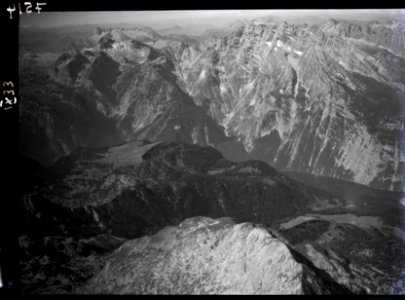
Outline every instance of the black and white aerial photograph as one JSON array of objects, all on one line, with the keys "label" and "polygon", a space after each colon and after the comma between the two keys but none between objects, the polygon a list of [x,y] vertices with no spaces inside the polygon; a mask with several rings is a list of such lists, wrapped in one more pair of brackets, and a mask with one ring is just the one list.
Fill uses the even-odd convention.
[{"label": "black and white aerial photograph", "polygon": [[305,9],[126,11],[46,11],[45,5],[41,12],[19,15],[18,54],[18,79],[19,154],[25,169],[20,173],[18,244],[21,294],[131,294],[250,294],[391,294],[405,294],[405,9]]}]

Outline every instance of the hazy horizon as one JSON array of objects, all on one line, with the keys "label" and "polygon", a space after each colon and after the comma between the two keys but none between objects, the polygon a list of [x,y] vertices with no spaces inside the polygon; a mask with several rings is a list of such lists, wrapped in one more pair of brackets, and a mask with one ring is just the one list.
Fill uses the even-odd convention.
[{"label": "hazy horizon", "polygon": [[223,26],[237,20],[251,20],[266,17],[275,17],[285,21],[298,22],[319,23],[331,18],[360,21],[370,21],[378,19],[400,19],[405,20],[405,9],[364,9],[316,10],[303,10],[296,9],[292,10],[201,10],[167,11],[122,11],[78,12],[46,12],[32,16],[32,14],[24,15],[20,16],[20,27],[44,27],[42,28],[87,25],[119,24],[148,26],[156,28],[160,28],[174,26],[184,26],[207,25],[212,27]]}]

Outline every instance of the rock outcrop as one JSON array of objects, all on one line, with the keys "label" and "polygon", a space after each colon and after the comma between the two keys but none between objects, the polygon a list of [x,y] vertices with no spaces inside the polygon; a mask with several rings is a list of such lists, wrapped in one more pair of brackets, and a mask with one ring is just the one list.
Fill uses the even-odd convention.
[{"label": "rock outcrop", "polygon": [[386,24],[375,22],[359,25],[333,20],[321,25],[292,24],[271,20],[267,22],[255,21],[244,25],[223,37],[214,37],[203,42],[197,47],[190,45],[177,54],[178,73],[184,82],[184,88],[197,105],[208,105],[208,114],[225,128],[227,135],[236,137],[242,141],[248,153],[247,157],[264,160],[279,169],[313,174],[348,180],[378,188],[400,190],[402,178],[400,146],[401,142],[400,132],[404,118],[401,106],[405,93],[404,24],[400,22]]},{"label": "rock outcrop", "polygon": [[204,217],[195,217],[184,221],[177,226],[166,227],[155,234],[126,242],[111,255],[102,270],[76,291],[80,293],[91,294],[296,294],[315,293],[319,294],[336,293],[348,293],[347,289],[335,283],[326,276],[324,278],[317,276],[319,271],[304,259],[298,262],[289,247],[264,228],[256,225],[247,223],[235,224],[227,218],[216,220]]}]

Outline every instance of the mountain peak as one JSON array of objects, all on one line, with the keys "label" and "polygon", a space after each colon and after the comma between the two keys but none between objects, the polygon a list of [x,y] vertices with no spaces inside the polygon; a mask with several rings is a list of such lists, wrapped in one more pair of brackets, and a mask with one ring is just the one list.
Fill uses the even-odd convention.
[{"label": "mountain peak", "polygon": [[[157,293],[174,294],[290,294],[323,293],[348,293],[349,291],[329,278],[316,277],[317,269],[303,257],[297,261],[296,257],[286,245],[261,226],[249,223],[235,224],[229,218],[213,219],[206,217],[194,217],[184,221],[177,226],[166,227],[154,235],[128,241],[113,253],[106,266],[85,285],[79,289],[79,293],[110,293],[151,294]],[[144,279],[153,277],[153,285]]]},{"label": "mountain peak", "polygon": [[341,22],[334,18],[329,18],[326,23],[326,25],[333,26],[335,26],[339,24]]}]

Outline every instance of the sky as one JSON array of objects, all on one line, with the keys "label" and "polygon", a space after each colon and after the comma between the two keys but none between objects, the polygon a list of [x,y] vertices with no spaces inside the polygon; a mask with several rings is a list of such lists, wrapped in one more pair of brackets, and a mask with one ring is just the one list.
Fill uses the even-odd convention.
[{"label": "sky", "polygon": [[362,10],[205,10],[183,11],[114,11],[110,12],[106,11],[95,12],[44,12],[40,14],[24,14],[20,16],[20,27],[27,27],[33,26],[40,27],[46,27],[94,24],[131,24],[155,27],[174,26],[176,25],[183,26],[199,24],[207,24],[220,26],[241,19],[251,19],[270,16],[275,16],[279,18],[291,21],[296,19],[316,22],[332,18],[341,19],[372,20],[382,18],[400,18],[405,21],[405,9],[380,9],[378,10],[368,9]]}]

